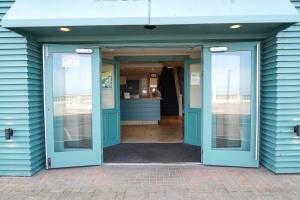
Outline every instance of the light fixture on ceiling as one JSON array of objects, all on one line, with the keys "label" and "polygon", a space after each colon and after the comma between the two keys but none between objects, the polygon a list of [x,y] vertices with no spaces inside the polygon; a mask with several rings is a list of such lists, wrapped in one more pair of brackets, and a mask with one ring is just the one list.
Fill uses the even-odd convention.
[{"label": "light fixture on ceiling", "polygon": [[231,25],[230,28],[233,29],[237,29],[241,28],[241,25],[239,24],[233,24],[235,25]]},{"label": "light fixture on ceiling", "polygon": [[63,32],[70,32],[72,30],[70,28],[64,27],[60,27],[59,30]]}]

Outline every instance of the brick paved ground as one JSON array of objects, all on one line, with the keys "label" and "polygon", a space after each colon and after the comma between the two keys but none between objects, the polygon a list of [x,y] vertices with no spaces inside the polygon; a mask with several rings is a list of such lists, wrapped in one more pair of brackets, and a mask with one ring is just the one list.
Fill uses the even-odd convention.
[{"label": "brick paved ground", "polygon": [[284,200],[293,199],[300,199],[300,175],[275,175],[264,168],[256,169],[226,168],[218,167],[192,166],[106,166],[52,170],[44,170],[31,178],[21,177],[0,177],[0,199],[3,200],[15,199],[19,200],[24,199],[53,199],[57,200],[61,199],[68,200],[86,199],[111,200],[160,200],[164,199],[171,200],[176,200],[203,199],[207,200],[214,199],[218,200],[223,199],[236,199],[240,200],[253,199],[268,199],[273,200],[280,199]]}]

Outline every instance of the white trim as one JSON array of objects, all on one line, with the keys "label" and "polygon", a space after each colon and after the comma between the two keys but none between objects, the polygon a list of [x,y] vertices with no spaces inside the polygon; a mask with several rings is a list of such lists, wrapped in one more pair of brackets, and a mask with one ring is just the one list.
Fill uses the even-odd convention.
[{"label": "white trim", "polygon": [[42,49],[42,55],[43,59],[42,64],[43,62],[43,92],[44,114],[44,133],[45,143],[44,141],[45,147],[45,159],[46,169],[49,169],[48,162],[48,156],[47,139],[47,116],[46,111],[47,113],[46,106],[46,75],[45,71],[46,66],[45,65],[45,60],[47,56],[48,58],[48,46],[47,44],[43,44]]},{"label": "white trim", "polygon": [[255,160],[259,160],[260,139],[260,102],[260,76],[261,60],[260,62],[261,56],[261,45],[259,42],[257,45],[257,63],[256,80],[256,129],[255,134],[256,132],[255,149]]}]

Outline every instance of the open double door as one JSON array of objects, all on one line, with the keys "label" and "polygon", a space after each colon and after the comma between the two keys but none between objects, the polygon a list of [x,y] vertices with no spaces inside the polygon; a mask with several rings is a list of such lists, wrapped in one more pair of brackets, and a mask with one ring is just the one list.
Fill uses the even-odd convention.
[{"label": "open double door", "polygon": [[[45,119],[47,168],[57,168],[96,165],[101,165],[103,158],[103,147],[111,146],[120,143],[120,96],[119,92],[120,78],[120,68],[117,62],[101,59],[99,49],[87,46],[77,45],[44,45],[44,83],[45,105]],[[255,43],[241,43],[237,44],[224,44],[223,51],[218,51],[219,48],[203,47],[203,60],[186,60],[185,64],[184,133],[184,142],[188,144],[197,145],[203,149],[202,162],[208,165],[216,165],[250,167],[258,167],[257,102],[258,83],[257,68],[257,47]]]}]

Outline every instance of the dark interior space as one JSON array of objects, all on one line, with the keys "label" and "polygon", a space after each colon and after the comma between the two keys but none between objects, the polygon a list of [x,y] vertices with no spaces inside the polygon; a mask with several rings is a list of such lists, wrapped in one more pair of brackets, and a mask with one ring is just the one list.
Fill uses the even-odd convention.
[{"label": "dark interior space", "polygon": [[178,102],[174,77],[174,73],[173,68],[167,67],[163,67],[161,74],[159,77],[158,83],[158,87],[160,90],[162,99],[161,102],[161,116],[175,116],[179,114]]}]

